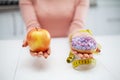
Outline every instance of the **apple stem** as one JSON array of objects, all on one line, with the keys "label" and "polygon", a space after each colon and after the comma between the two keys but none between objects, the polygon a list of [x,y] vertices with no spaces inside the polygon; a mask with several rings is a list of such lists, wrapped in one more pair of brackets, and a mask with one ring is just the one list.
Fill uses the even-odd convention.
[{"label": "apple stem", "polygon": [[38,28],[36,27],[35,28],[38,32]]}]

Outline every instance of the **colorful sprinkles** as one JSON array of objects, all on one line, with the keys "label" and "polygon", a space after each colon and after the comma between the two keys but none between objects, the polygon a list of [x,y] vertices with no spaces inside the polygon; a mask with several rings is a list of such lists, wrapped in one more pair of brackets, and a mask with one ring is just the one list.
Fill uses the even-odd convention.
[{"label": "colorful sprinkles", "polygon": [[83,37],[78,36],[73,38],[72,37],[72,41],[71,44],[72,48],[79,50],[92,50],[96,49],[97,45],[95,40],[91,37],[85,37],[87,36]]}]

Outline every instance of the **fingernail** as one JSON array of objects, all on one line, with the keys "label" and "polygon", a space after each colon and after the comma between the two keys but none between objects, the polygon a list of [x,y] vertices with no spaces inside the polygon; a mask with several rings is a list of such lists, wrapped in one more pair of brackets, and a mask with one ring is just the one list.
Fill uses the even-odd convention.
[{"label": "fingernail", "polygon": [[83,56],[83,54],[79,53],[78,55],[81,59]]},{"label": "fingernail", "polygon": [[50,50],[47,51],[48,55],[50,55]]},{"label": "fingernail", "polygon": [[43,52],[40,51],[39,54],[42,55],[43,55]]},{"label": "fingernail", "polygon": [[86,57],[81,58],[84,59],[86,59]]},{"label": "fingernail", "polygon": [[25,47],[23,43],[22,46],[23,47]]},{"label": "fingernail", "polygon": [[88,54],[84,54],[85,59],[86,58],[89,58],[89,55]]},{"label": "fingernail", "polygon": [[47,58],[48,56],[48,54],[46,53],[44,53],[44,57]]},{"label": "fingernail", "polygon": [[34,56],[37,56],[37,53],[33,53]]},{"label": "fingernail", "polygon": [[44,56],[44,57],[46,60],[48,56]]},{"label": "fingernail", "polygon": [[43,56],[39,54],[36,56],[40,57]]},{"label": "fingernail", "polygon": [[88,57],[93,58],[93,55],[91,54],[88,55],[90,56]]},{"label": "fingernail", "polygon": [[44,58],[47,59],[47,57]]}]

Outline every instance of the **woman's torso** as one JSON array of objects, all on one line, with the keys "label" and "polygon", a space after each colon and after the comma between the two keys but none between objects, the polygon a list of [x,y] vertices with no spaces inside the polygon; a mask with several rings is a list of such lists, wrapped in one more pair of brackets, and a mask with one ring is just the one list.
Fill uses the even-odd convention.
[{"label": "woman's torso", "polygon": [[35,9],[36,15],[40,24],[42,28],[47,29],[50,33],[52,37],[66,37],[68,33],[70,25],[72,21],[75,10],[75,0],[34,0],[34,3],[33,4]]}]

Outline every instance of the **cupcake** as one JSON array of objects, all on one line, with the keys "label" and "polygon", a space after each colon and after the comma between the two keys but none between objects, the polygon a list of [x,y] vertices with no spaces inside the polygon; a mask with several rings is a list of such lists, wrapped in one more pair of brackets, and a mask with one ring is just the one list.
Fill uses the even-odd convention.
[{"label": "cupcake", "polygon": [[94,38],[93,38],[89,36],[75,36],[77,37],[73,37],[71,40],[71,47],[72,49],[82,53],[94,53],[96,51],[97,47],[97,43]]}]

